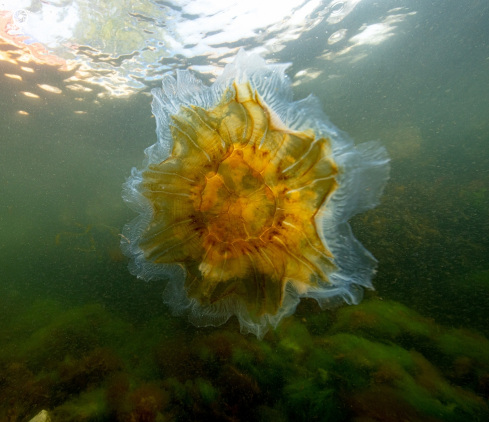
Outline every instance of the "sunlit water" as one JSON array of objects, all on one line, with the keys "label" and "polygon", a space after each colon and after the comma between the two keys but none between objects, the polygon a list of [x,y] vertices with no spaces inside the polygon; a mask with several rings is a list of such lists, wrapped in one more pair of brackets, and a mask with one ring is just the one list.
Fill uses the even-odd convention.
[{"label": "sunlit water", "polygon": [[[241,2],[224,6],[217,2],[110,2],[111,8],[82,1],[0,1],[0,241],[0,420],[29,420],[44,409],[56,420],[381,420],[486,420],[489,385],[489,313],[489,148],[489,57],[488,3],[481,1],[377,1]],[[301,303],[296,313],[261,341],[241,335],[235,319],[220,328],[194,328],[184,317],[172,316],[162,301],[163,281],[144,282],[131,276],[119,247],[122,226],[136,216],[121,199],[121,186],[132,167],[141,165],[144,149],[156,141],[149,92],[166,72],[188,67],[209,84],[241,47],[258,52],[271,62],[289,62],[296,100],[313,92],[332,122],[359,143],[377,138],[391,154],[391,177],[379,207],[351,220],[355,234],[380,262],[374,285],[361,305],[321,313],[313,301]]]}]

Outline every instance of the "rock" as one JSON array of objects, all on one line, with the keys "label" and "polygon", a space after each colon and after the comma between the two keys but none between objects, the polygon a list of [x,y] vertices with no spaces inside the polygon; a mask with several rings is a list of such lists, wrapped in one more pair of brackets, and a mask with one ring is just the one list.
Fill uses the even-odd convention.
[{"label": "rock", "polygon": [[30,422],[51,422],[51,418],[49,414],[46,410],[42,410],[42,411],[29,421]]}]

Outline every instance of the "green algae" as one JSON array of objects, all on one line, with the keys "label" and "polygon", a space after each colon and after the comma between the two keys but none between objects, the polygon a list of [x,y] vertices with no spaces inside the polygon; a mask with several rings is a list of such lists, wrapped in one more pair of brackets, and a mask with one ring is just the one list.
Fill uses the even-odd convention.
[{"label": "green algae", "polygon": [[103,388],[85,392],[71,400],[67,401],[53,410],[53,416],[54,421],[74,422],[102,421],[106,420],[107,410],[106,404],[104,398],[105,394]]},{"label": "green algae", "polygon": [[12,319],[0,354],[0,394],[8,399],[0,406],[0,416],[10,414],[20,421],[44,408],[51,412],[56,421],[103,421],[228,420],[266,420],[268,414],[274,420],[383,421],[452,421],[483,420],[489,416],[486,400],[480,397],[489,391],[489,341],[480,334],[466,330],[443,327],[402,304],[373,298],[357,306],[342,308],[324,319],[333,323],[318,332],[321,314],[305,318],[291,317],[261,341],[235,332],[235,327],[181,331],[179,319],[159,316],[137,327],[115,316],[97,304],[69,308],[53,301],[37,301],[18,318]]},{"label": "green algae", "polygon": [[215,388],[214,388],[212,384],[204,379],[200,378],[198,378],[195,382],[199,390],[202,399],[205,404],[209,404],[215,401],[219,395],[219,391]]},{"label": "green algae", "polygon": [[483,292],[487,293],[489,290],[489,271],[485,270],[486,271],[477,271],[468,275],[463,281],[460,285],[460,289],[467,291],[467,290],[472,291]]},{"label": "green algae", "polygon": [[288,384],[283,391],[285,403],[288,409],[288,413],[293,417],[293,420],[303,421],[318,420],[341,420],[342,416],[342,409],[336,394],[336,390],[324,380],[323,374],[318,372],[317,376],[306,379],[299,379]]},{"label": "green algae", "polygon": [[484,403],[473,393],[452,387],[439,373],[437,369],[426,359],[416,351],[408,351],[396,345],[387,345],[347,334],[338,334],[325,341],[340,362],[336,370],[344,379],[343,385],[351,391],[370,389],[375,386],[386,385],[395,390],[399,396],[417,412],[432,417],[440,417],[444,420],[462,421],[475,416],[482,409],[486,410]]},{"label": "green algae", "polygon": [[451,329],[445,331],[435,339],[437,347],[445,354],[452,357],[460,357],[465,356],[476,361],[480,365],[488,366],[489,362],[489,341],[483,336],[475,332],[463,329]]},{"label": "green algae", "polygon": [[118,320],[113,318],[98,304],[88,305],[81,307],[67,309],[52,301],[36,302],[24,316],[16,322],[12,329],[13,333],[23,332],[25,334],[21,338],[15,337],[13,341],[6,343],[0,353],[0,361],[11,361],[20,360],[24,361],[31,367],[36,369],[47,368],[62,360],[68,355],[79,357],[84,355],[92,349],[104,345],[117,348],[128,329],[127,325]]},{"label": "green algae", "polygon": [[345,307],[340,309],[337,314],[337,319],[332,330],[340,332],[345,331],[352,332],[356,332],[376,338],[383,338],[394,340],[402,336],[408,335],[412,337],[421,338],[430,338],[435,335],[438,328],[430,319],[422,317],[415,311],[397,302],[388,300],[372,299],[353,307]]}]

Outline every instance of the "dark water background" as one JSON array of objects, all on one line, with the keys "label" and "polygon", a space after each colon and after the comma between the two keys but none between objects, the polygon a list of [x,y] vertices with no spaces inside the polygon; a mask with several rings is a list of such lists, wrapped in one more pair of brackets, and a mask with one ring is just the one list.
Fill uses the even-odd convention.
[{"label": "dark water background", "polygon": [[[237,382],[229,373],[216,378],[205,369],[192,368],[192,348],[219,332],[229,333],[229,340],[215,340],[234,348],[270,347],[271,353],[281,354],[280,339],[290,334],[270,333],[261,347],[251,336],[236,338],[237,324],[233,320],[223,327],[196,329],[180,317],[170,317],[161,299],[163,282],[143,282],[128,274],[126,258],[119,251],[120,230],[135,214],[121,202],[121,186],[132,166],[141,166],[144,148],[155,142],[155,126],[150,107],[151,97],[142,93],[123,99],[98,98],[98,91],[54,94],[37,89],[39,83],[62,87],[66,75],[47,65],[27,64],[35,72],[22,74],[23,81],[12,80],[3,75],[19,73],[18,65],[0,60],[0,367],[4,374],[0,376],[0,421],[28,420],[43,408],[52,411],[87,391],[110,390],[111,377],[128,377],[129,393],[148,380],[159,385],[169,405],[136,420],[250,420],[254,408],[263,420],[302,420],[316,414],[316,420],[326,420],[312,409],[290,410],[285,384],[272,384],[277,391],[265,393],[261,381],[236,363],[229,363],[255,388],[243,387],[250,407],[245,411],[240,399],[220,391]],[[395,301],[418,313],[430,323],[489,336],[489,7],[488,1],[462,1],[409,2],[416,15],[406,20],[395,36],[377,46],[361,46],[369,55],[356,63],[318,59],[324,49],[326,24],[315,27],[273,57],[280,62],[292,62],[290,77],[305,68],[324,70],[318,78],[294,87],[296,100],[314,92],[332,122],[359,143],[378,138],[387,148],[392,158],[391,177],[380,206],[351,220],[355,234],[380,262],[373,292],[366,293],[366,303]],[[144,331],[154,338],[154,343],[141,341],[137,359],[164,354],[151,375],[126,366],[124,335],[112,343],[112,354],[125,356],[100,376],[74,387],[70,382],[50,384],[49,397],[30,402],[12,386],[38,382],[47,373],[55,374],[59,363],[91,356],[90,337],[76,337],[72,346],[50,346],[48,363],[32,363],[28,357],[45,347],[40,332],[51,324],[98,303],[100,313],[132,328],[128,338]],[[480,336],[481,357],[471,363],[487,372],[450,378],[454,370],[442,355],[427,352],[429,341],[421,347],[416,339],[391,340],[408,350],[415,349],[427,357],[447,379],[480,397],[480,409],[449,418],[418,409],[416,413],[371,414],[346,402],[341,394],[335,403],[341,412],[327,420],[485,420],[489,390],[488,351]],[[312,302],[301,304],[293,320],[307,329],[318,345],[329,327],[341,320],[336,311],[323,313],[324,329],[308,322],[320,312]],[[187,380],[206,380],[221,392],[207,397],[203,386],[192,405],[175,398],[176,386],[163,384],[170,374],[184,386]],[[348,27],[358,27],[377,16],[386,5],[366,2],[344,21]],[[59,420],[102,420],[103,416],[78,415],[74,412],[57,413]],[[104,420],[129,420],[130,410],[115,411],[113,402]],[[267,356],[253,364],[258,371],[275,371]],[[12,350],[19,346],[18,364],[31,373],[13,370]],[[21,90],[40,94],[40,100],[21,95]],[[17,115],[17,110],[29,111],[29,116]],[[14,49],[2,44],[2,51]],[[160,362],[171,362],[170,369]]]}]

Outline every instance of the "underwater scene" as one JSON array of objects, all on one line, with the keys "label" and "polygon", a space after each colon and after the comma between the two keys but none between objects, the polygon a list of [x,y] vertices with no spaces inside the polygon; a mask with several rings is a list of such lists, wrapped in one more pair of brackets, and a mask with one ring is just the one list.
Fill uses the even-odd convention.
[{"label": "underwater scene", "polygon": [[489,25],[489,2],[481,0],[250,0],[246,1],[184,0],[91,1],[87,0],[0,0],[0,422],[149,422],[192,421],[465,422],[489,420]]}]

